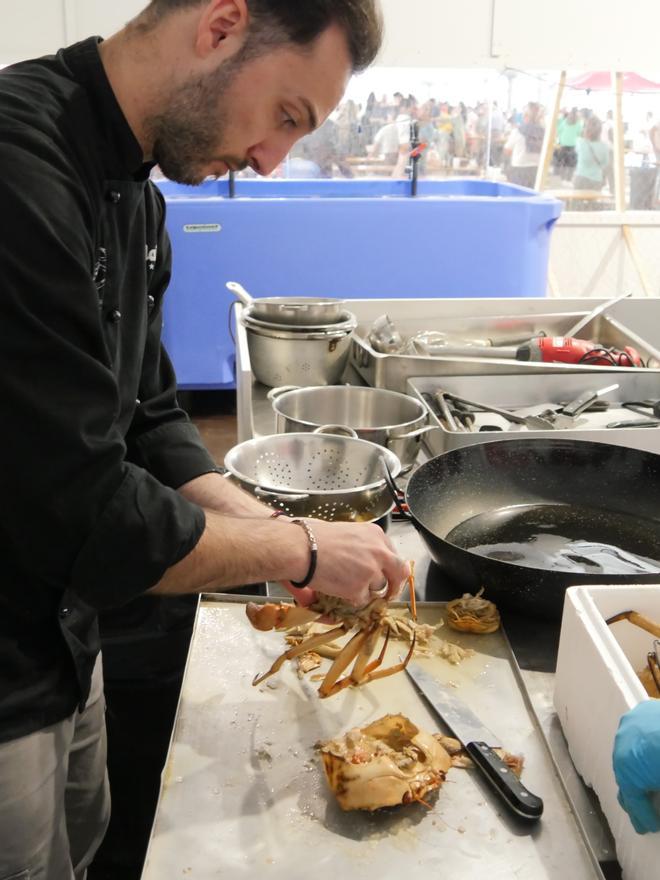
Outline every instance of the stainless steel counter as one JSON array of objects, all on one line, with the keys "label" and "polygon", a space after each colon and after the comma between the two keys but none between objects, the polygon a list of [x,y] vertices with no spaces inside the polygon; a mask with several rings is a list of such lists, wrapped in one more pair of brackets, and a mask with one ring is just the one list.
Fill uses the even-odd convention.
[{"label": "stainless steel counter", "polygon": [[[417,661],[477,711],[512,752],[525,755],[524,782],[544,799],[544,815],[538,824],[516,821],[474,772],[452,768],[442,789],[427,804],[374,812],[342,812],[328,791],[315,743],[393,712],[401,712],[425,730],[437,730],[438,722],[405,675],[398,674],[321,701],[315,691],[319,684],[308,677],[300,678],[288,663],[269,681],[251,688],[253,673],[267,668],[284,646],[281,634],[255,632],[247,622],[241,599],[225,596],[204,597],[200,605],[156,822],[143,878],[149,880],[188,875],[203,880],[219,877],[299,880],[312,874],[320,880],[349,876],[352,880],[377,880],[384,877],[444,875],[469,880],[525,878],[531,880],[597,880],[603,875],[573,815],[563,785],[519,682],[519,674],[503,632],[482,636],[440,631],[449,640],[475,652],[456,666],[435,655]],[[434,625],[444,618],[442,603],[419,604],[419,620]],[[394,663],[401,648],[390,642],[385,664]]]}]

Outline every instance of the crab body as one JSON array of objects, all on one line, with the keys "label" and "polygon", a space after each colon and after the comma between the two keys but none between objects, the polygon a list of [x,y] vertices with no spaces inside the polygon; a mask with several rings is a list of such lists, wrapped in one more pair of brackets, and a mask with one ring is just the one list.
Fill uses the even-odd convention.
[{"label": "crab body", "polygon": [[341,737],[319,744],[328,783],[343,810],[373,810],[421,801],[425,795],[441,786],[452,763],[448,753],[433,735],[420,729],[403,715],[387,715],[362,728],[354,728]]}]

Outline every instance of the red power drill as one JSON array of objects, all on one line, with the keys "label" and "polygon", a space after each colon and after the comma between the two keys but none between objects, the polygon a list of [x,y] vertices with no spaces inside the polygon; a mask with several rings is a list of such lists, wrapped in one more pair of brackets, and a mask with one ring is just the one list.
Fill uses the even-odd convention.
[{"label": "red power drill", "polygon": [[592,341],[568,337],[535,337],[517,348],[515,356],[516,360],[539,362],[559,362],[572,364],[625,367],[645,367],[639,354],[634,348],[627,346],[622,350],[606,347]]}]

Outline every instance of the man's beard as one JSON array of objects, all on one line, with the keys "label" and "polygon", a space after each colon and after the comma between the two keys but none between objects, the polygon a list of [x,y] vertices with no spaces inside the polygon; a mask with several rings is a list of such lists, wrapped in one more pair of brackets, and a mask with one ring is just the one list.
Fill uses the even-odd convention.
[{"label": "man's beard", "polygon": [[[223,157],[219,155],[227,126],[227,107],[226,94],[242,63],[238,59],[228,61],[209,76],[188,81],[177,88],[166,100],[166,109],[161,113],[149,117],[146,122],[146,129],[152,145],[152,156],[166,177],[178,183],[193,185],[201,183],[207,174],[209,165]],[[246,166],[245,157],[227,160],[234,165]]]}]

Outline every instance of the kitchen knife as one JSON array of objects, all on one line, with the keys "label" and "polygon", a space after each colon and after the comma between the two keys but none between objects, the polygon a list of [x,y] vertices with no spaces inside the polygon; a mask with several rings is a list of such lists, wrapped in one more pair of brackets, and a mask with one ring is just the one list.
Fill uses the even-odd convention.
[{"label": "kitchen knife", "polygon": [[568,416],[572,418],[576,417],[586,410],[597,399],[619,388],[619,383],[596,390],[590,389],[584,392],[572,401],[564,405],[561,411],[563,415]]},{"label": "kitchen knife", "polygon": [[517,816],[532,821],[538,820],[543,813],[543,801],[526,789],[512,770],[500,759],[491,746],[498,744],[498,740],[479,720],[472,711],[445,688],[438,683],[436,679],[416,663],[409,663],[406,667],[406,672],[422,695],[445,724],[462,743],[467,753],[497,793]]}]

